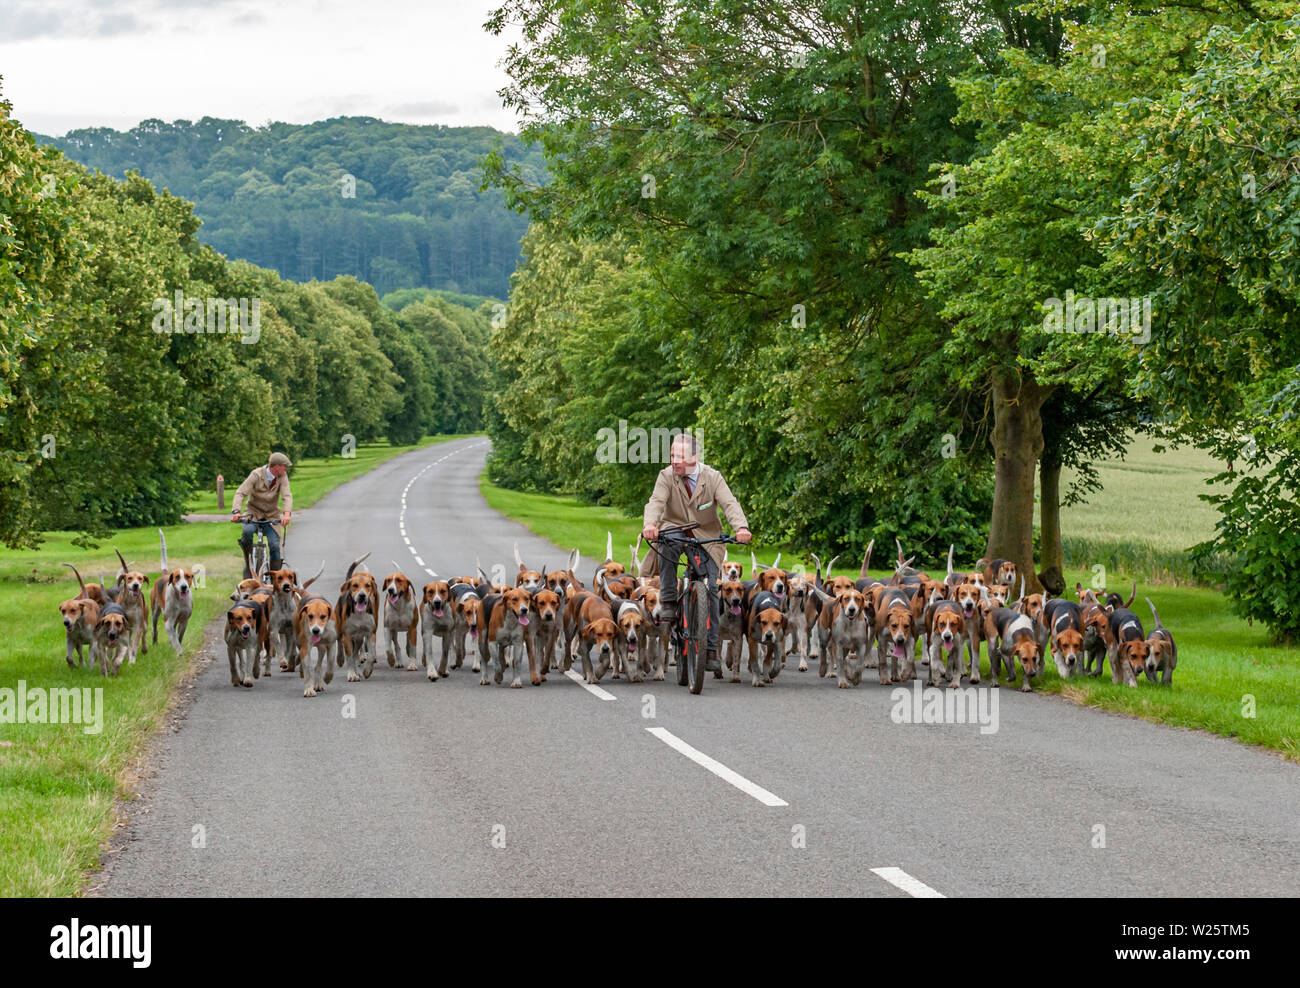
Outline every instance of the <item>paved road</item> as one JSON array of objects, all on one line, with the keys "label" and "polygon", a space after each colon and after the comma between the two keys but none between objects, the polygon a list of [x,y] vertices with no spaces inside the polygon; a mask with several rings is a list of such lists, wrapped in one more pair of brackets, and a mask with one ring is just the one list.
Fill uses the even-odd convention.
[{"label": "paved road", "polygon": [[[790,667],[767,689],[710,680],[699,698],[670,683],[603,682],[604,699],[555,672],[541,687],[482,687],[467,667],[436,683],[380,662],[371,680],[349,685],[340,677],[317,699],[302,698],[299,678],[277,672],[248,690],[230,687],[224,656],[199,678],[196,700],[179,732],[167,736],[122,850],[110,858],[106,895],[855,895],[1074,895],[1167,896],[1294,895],[1300,884],[1300,768],[1229,741],[1076,707],[1056,698],[999,690],[997,732],[982,734],[977,724],[895,724],[891,691],[869,682],[851,691]],[[490,510],[477,490],[486,441],[472,438],[403,455],[331,493],[294,527],[292,563],[309,574],[326,559],[325,587],[337,586],[350,559],[372,549],[371,570],[384,572],[395,558],[418,583],[424,564],[445,574],[500,564],[512,571],[515,540],[529,565],[560,566],[566,553]],[[670,745],[683,741],[749,789],[727,782]],[[355,718],[344,718],[344,696],[355,698]]]}]

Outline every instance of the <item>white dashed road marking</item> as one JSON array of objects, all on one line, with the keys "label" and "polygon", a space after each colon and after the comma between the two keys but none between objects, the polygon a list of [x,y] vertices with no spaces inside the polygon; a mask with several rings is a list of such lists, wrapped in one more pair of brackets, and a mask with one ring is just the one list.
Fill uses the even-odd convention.
[{"label": "white dashed road marking", "polygon": [[709,756],[704,754],[663,728],[653,727],[645,730],[715,775],[769,807],[782,807],[790,804],[747,779]]},{"label": "white dashed road marking", "polygon": [[570,669],[565,672],[566,676],[576,682],[590,693],[602,700],[615,701],[616,697],[598,686],[596,686],[586,683],[582,676],[574,670]]},{"label": "white dashed road marking", "polygon": [[871,868],[873,873],[906,892],[913,897],[922,898],[945,898],[945,896],[897,867]]}]

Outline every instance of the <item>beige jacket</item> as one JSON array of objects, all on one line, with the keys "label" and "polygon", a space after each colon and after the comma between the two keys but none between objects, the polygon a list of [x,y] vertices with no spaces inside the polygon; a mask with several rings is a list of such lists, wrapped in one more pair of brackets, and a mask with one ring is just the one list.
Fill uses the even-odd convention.
[{"label": "beige jacket", "polygon": [[283,496],[283,512],[292,511],[292,497],[288,473],[275,480],[275,484],[268,484],[267,479],[268,468],[265,464],[253,470],[239,487],[232,501],[232,512],[239,511],[242,503],[247,499],[250,513],[255,520],[279,520],[281,510],[276,506]]},{"label": "beige jacket", "polygon": [[[700,462],[698,482],[691,497],[687,497],[684,480],[674,475],[671,465],[660,471],[651,497],[644,510],[643,527],[653,525],[657,527],[684,525],[695,525],[694,538],[706,539],[720,536],[722,532],[719,514],[720,508],[733,532],[748,527],[746,516],[720,472]],[[658,554],[652,548],[642,571],[642,576],[652,576],[658,573]],[[726,552],[726,545],[714,542],[705,548],[720,567]]]}]

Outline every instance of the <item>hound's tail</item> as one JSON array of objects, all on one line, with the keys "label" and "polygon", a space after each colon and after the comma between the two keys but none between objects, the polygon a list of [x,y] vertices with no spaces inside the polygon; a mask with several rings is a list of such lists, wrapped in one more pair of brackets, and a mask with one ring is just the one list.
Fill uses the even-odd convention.
[{"label": "hound's tail", "polygon": [[[874,538],[869,543],[865,551],[860,573],[860,578],[868,577],[868,569],[874,545]],[[827,577],[829,580],[829,572]]]},{"label": "hound's tail", "polygon": [[170,571],[168,560],[165,536],[162,529],[159,527],[160,543],[160,555],[161,571],[165,574]]},{"label": "hound's tail", "polygon": [[363,563],[368,558],[371,553],[367,551],[367,553],[353,561],[348,568],[345,578],[345,582],[351,578],[357,566]]},{"label": "hound's tail", "polygon": [[321,565],[316,574],[302,585],[301,589],[305,590],[312,585],[322,574],[326,563],[322,561]]},{"label": "hound's tail", "polygon": [[80,587],[82,596],[88,597],[88,594],[86,590],[86,586],[76,567],[68,563],[61,564],[72,569],[78,580]]},{"label": "hound's tail", "polygon": [[1155,630],[1158,631],[1164,630],[1158,614],[1154,605],[1149,598],[1145,598],[1152,612],[1155,623]]}]

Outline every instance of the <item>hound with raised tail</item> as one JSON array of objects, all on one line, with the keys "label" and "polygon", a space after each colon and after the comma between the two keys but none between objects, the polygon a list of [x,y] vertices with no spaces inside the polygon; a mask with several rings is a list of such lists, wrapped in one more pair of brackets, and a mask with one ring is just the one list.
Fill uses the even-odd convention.
[{"label": "hound with raised tail", "polygon": [[[340,587],[340,595],[335,606],[335,619],[337,634],[342,646],[336,660],[341,665],[347,664],[347,682],[359,682],[363,676],[368,679],[372,673],[376,655],[376,637],[378,625],[375,612],[378,602],[378,589],[374,576],[367,571],[354,572],[371,553],[367,553],[350,564],[344,581]],[[364,663],[362,671],[358,672],[358,655]]]},{"label": "hound with raised tail", "polygon": [[381,593],[384,603],[384,620],[387,663],[393,668],[405,649],[405,666],[408,671],[417,671],[419,667],[419,643],[418,630],[419,610],[415,597],[414,586],[399,569],[386,575],[381,586]]},{"label": "hound with raised tail", "polygon": [[143,589],[151,583],[148,576],[140,571],[132,570],[115,547],[121,566],[114,588],[108,591],[114,600],[123,609],[129,626],[128,643],[128,662],[134,664],[137,654],[147,654],[147,629],[149,618],[149,601]]},{"label": "hound with raised tail", "polygon": [[786,604],[788,646],[786,650],[787,654],[792,651],[799,656],[801,669],[806,670],[809,645],[809,627],[807,603],[812,594],[813,582],[805,572],[791,572],[787,582],[788,596]]},{"label": "hound with raised tail", "polygon": [[1150,650],[1139,617],[1127,608],[1110,608],[1108,604],[1112,641],[1107,652],[1112,668],[1112,684],[1119,684],[1122,680],[1126,685],[1136,688],[1136,675],[1144,670]]},{"label": "hound with raised tail", "polygon": [[106,590],[106,586],[101,573],[101,584],[86,584],[80,575],[76,567],[68,563],[61,564],[73,570],[80,587],[79,599],[91,599],[101,608],[112,601]]},{"label": "hound with raised tail", "polygon": [[961,610],[965,625],[965,644],[970,663],[968,673],[972,684],[978,684],[980,680],[980,663],[982,618],[979,612],[980,601],[986,597],[985,587],[968,582],[962,582],[952,589],[952,600]]},{"label": "hound with raised tail", "polygon": [[151,588],[152,620],[152,642],[157,644],[159,616],[163,618],[165,633],[174,651],[179,655],[182,649],[183,638],[193,611],[193,590],[195,583],[193,572],[183,568],[172,570],[169,565],[164,532],[159,528],[160,542],[160,577]]},{"label": "hound with raised tail", "polygon": [[728,552],[724,550],[724,558],[720,568],[720,582],[725,581],[733,581],[738,582],[743,580],[743,563],[739,561],[731,561],[728,557]]},{"label": "hound with raised tail", "polygon": [[268,622],[269,626],[268,638],[269,646],[263,656],[261,670],[263,676],[270,676],[270,661],[273,654],[278,653],[280,670],[293,672],[296,668],[300,649],[294,623],[299,602],[307,590],[324,571],[324,560],[317,574],[298,587],[296,571],[287,567],[267,571],[265,575],[272,590]]},{"label": "hound with raised tail", "polygon": [[522,561],[517,542],[514,542],[514,554],[515,560],[519,567],[515,582],[515,587],[522,587],[531,591],[545,587],[545,575],[544,568],[541,572],[529,569]]},{"label": "hound with raised tail", "polygon": [[607,531],[607,545],[605,561],[595,571],[593,577],[593,591],[602,592],[606,579],[612,579],[623,575],[625,571],[623,565],[614,561],[612,553],[612,532]]},{"label": "hound with raised tail", "polygon": [[1146,674],[1149,681],[1156,682],[1156,672],[1161,672],[1161,685],[1171,685],[1173,672],[1177,663],[1177,649],[1172,633],[1162,625],[1154,605],[1149,598],[1145,598],[1151,610],[1156,627],[1147,638],[1148,654],[1146,661]]},{"label": "hound with raised tail", "polygon": [[1091,591],[1081,591],[1084,659],[1084,672],[1094,676],[1099,676],[1115,642],[1110,623],[1110,614],[1097,600]]},{"label": "hound with raised tail", "polygon": [[[799,671],[808,671],[808,660],[817,659],[822,666],[820,657],[825,654],[825,643],[822,636],[820,623],[823,606],[822,598],[817,593],[806,593],[804,599],[803,606],[806,631],[806,658],[802,652],[800,658]],[[839,557],[838,553],[826,564],[824,578],[822,572],[823,567],[818,555],[810,552],[809,554],[815,565],[812,587],[835,596],[838,591],[830,584],[832,569]],[[864,558],[864,571],[869,561],[874,540],[868,545]],[[854,584],[847,576],[841,579],[840,589]]]}]

